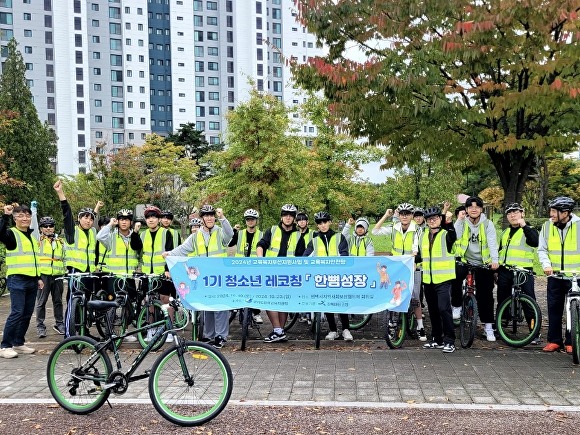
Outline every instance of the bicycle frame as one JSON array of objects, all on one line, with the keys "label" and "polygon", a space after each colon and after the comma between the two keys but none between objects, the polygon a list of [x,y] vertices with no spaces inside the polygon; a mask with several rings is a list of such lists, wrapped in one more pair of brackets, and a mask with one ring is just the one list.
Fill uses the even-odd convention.
[{"label": "bicycle frame", "polygon": [[571,274],[571,276],[565,275],[564,274],[560,275],[560,279],[566,279],[571,281],[571,287],[566,296],[565,304],[566,316],[566,328],[569,333],[572,330],[570,308],[572,299],[580,301],[580,288],[578,284],[578,279],[580,275],[580,271],[566,271],[565,273]]}]

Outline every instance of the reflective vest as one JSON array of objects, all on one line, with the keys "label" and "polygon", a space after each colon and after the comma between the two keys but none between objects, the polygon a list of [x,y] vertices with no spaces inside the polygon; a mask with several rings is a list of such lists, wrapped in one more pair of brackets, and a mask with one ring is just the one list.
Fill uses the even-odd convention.
[{"label": "reflective vest", "polygon": [[452,280],[456,278],[455,269],[455,259],[454,254],[448,252],[446,238],[447,230],[440,230],[435,236],[431,246],[429,239],[430,231],[425,230],[421,239],[421,250],[423,271],[422,274],[422,281],[427,284],[438,284],[443,282]]},{"label": "reflective vest", "polygon": [[328,246],[321,240],[320,236],[312,238],[313,250],[314,255],[318,257],[335,256],[339,256],[340,234],[333,234],[328,242]]},{"label": "reflective vest", "polygon": [[[278,226],[271,226],[271,240],[270,245],[266,252],[265,257],[277,257],[280,250],[281,241],[282,237],[282,229]],[[294,257],[295,250],[300,237],[300,231],[294,230],[291,234],[289,239],[286,257]]]},{"label": "reflective vest", "polygon": [[108,250],[105,246],[104,244],[97,240],[98,253],[97,264],[97,268],[102,268],[106,261],[107,253],[108,255]]},{"label": "reflective vest", "polygon": [[516,266],[528,268],[533,267],[534,253],[534,249],[527,244],[523,229],[519,227],[510,239],[510,228],[508,228],[502,233],[501,242],[501,248],[499,252],[499,256],[500,264]]},{"label": "reflective vest", "polygon": [[6,249],[6,276],[15,275],[23,275],[32,277],[36,277],[40,275],[38,260],[39,252],[39,247],[37,241],[29,239],[25,234],[16,228],[10,228],[14,235],[16,240],[16,248],[12,250]]},{"label": "reflective vest", "polygon": [[180,244],[179,235],[178,231],[172,228],[165,228],[169,235],[172,237],[173,241],[173,246],[176,247]]},{"label": "reflective vest", "polygon": [[[479,238],[481,250],[482,261],[485,265],[491,262],[491,256],[489,248],[487,241],[486,228],[490,223],[489,221],[484,221],[487,223],[479,222]],[[471,232],[469,225],[465,220],[464,225],[464,230],[461,239],[457,240],[455,244],[455,256],[463,259],[469,245],[469,240]]]},{"label": "reflective vest", "polygon": [[132,249],[130,243],[130,239],[126,242],[120,234],[115,230],[113,239],[111,242],[111,249],[107,251],[102,269],[104,272],[119,273],[132,273],[138,268],[138,257],[137,252]]},{"label": "reflective vest", "polygon": [[349,246],[349,256],[366,256],[366,248],[371,240],[368,236],[359,237],[353,234],[349,238],[348,242]]},{"label": "reflective vest", "polygon": [[542,231],[547,238],[547,244],[548,254],[554,271],[569,270],[576,270],[580,269],[580,240],[578,232],[578,222],[572,222],[566,233],[565,239],[562,242],[562,232],[555,227],[551,221],[545,223]]},{"label": "reflective vest", "polygon": [[72,267],[82,272],[88,271],[93,273],[96,269],[95,263],[96,233],[96,229],[91,227],[88,231],[88,238],[85,231],[78,226],[75,226],[74,243],[72,244],[66,244],[65,251],[66,267]]},{"label": "reflective vest", "polygon": [[41,274],[53,276],[63,275],[65,272],[64,259],[63,240],[56,237],[52,239],[48,238],[42,238],[39,242],[39,269]]},{"label": "reflective vest", "polygon": [[196,234],[195,243],[198,256],[217,257],[226,257],[227,255],[226,247],[223,246],[223,230],[219,228],[210,233],[209,243],[206,246],[205,238],[200,229]]},{"label": "reflective vest", "polygon": [[[246,252],[248,251],[247,242],[247,230],[242,231],[238,232],[238,238],[236,248],[236,257],[244,257]],[[252,240],[252,244],[249,255],[251,257],[257,257],[256,252],[257,244],[262,237],[263,234],[261,230],[257,229]]]},{"label": "reflective vest", "polygon": [[165,260],[161,254],[164,252],[166,244],[166,239],[167,233],[166,229],[160,227],[156,232],[157,232],[154,243],[149,229],[140,234],[143,245],[142,261],[144,268],[144,272],[147,273],[163,274],[165,271]]},{"label": "reflective vest", "polygon": [[409,255],[413,255],[413,245],[416,229],[416,224],[413,222],[411,222],[407,230],[404,234],[393,227],[392,234],[392,256]]},{"label": "reflective vest", "polygon": [[308,228],[307,228],[305,233],[301,233],[302,238],[303,237],[305,244],[306,247],[308,244],[312,239],[313,231],[312,231]]}]

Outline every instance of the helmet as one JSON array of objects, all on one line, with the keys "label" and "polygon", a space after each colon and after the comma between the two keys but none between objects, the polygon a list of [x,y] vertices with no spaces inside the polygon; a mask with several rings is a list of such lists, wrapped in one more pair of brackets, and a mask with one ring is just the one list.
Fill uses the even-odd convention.
[{"label": "helmet", "polygon": [[213,206],[208,204],[206,204],[202,206],[199,212],[200,217],[207,215],[214,215],[215,217],[216,212]]},{"label": "helmet", "polygon": [[512,204],[508,204],[505,208],[505,212],[506,214],[510,212],[511,211],[519,211],[524,212],[524,208],[518,203],[510,203]]},{"label": "helmet", "polygon": [[151,205],[149,206],[147,206],[144,211],[144,217],[147,218],[148,216],[152,216],[161,217],[161,211],[158,207]]},{"label": "helmet", "polygon": [[305,212],[301,211],[297,213],[296,218],[297,222],[299,220],[304,220],[308,221],[309,219],[308,215]]},{"label": "helmet", "polygon": [[425,219],[435,216],[442,216],[442,212],[440,208],[435,206],[434,207],[430,207],[425,209],[424,214]]},{"label": "helmet", "polygon": [[555,198],[548,203],[548,207],[555,209],[559,211],[565,211],[572,212],[575,206],[575,202],[572,198],[568,197],[561,196]]},{"label": "helmet", "polygon": [[127,219],[132,220],[133,218],[133,214],[132,210],[126,209],[122,209],[117,212],[117,219]]},{"label": "helmet", "polygon": [[422,208],[419,207],[415,208],[413,215],[416,216],[424,216],[425,212],[426,211]]},{"label": "helmet", "polygon": [[85,207],[80,209],[77,218],[78,216],[78,219],[87,215],[91,215],[89,216],[94,220],[96,216],[96,215],[93,209]]},{"label": "helmet", "polygon": [[399,205],[396,210],[400,213],[403,212],[413,213],[414,211],[414,207],[412,204],[408,203],[403,203]]},{"label": "helmet", "polygon": [[203,224],[202,220],[198,218],[194,218],[190,220],[189,225],[190,227],[195,226],[199,226],[200,228]]},{"label": "helmet", "polygon": [[314,216],[315,221],[317,224],[322,222],[323,221],[331,221],[332,219],[331,215],[328,212],[324,211],[319,211],[321,212],[317,212]]},{"label": "helmet", "polygon": [[361,217],[357,219],[355,223],[355,228],[359,226],[362,226],[365,230],[365,232],[368,231],[369,226],[369,222],[367,218],[363,217]]},{"label": "helmet", "polygon": [[161,217],[166,217],[170,219],[173,219],[174,217],[173,213],[169,210],[164,210],[162,211],[161,212]]},{"label": "helmet", "polygon": [[249,209],[245,211],[243,217],[245,218],[249,218],[258,219],[259,217],[259,212],[253,209]]},{"label": "helmet", "polygon": [[465,202],[465,206],[466,208],[471,206],[472,203],[475,202],[477,206],[483,208],[484,204],[482,199],[480,197],[476,196],[471,196],[467,198]]},{"label": "helmet", "polygon": [[296,217],[297,213],[297,207],[292,204],[286,204],[281,207],[281,215],[287,214],[291,214],[292,216]]},{"label": "helmet", "polygon": [[39,225],[39,227],[48,226],[55,226],[55,221],[52,217],[48,216],[45,216],[40,219],[38,223]]}]

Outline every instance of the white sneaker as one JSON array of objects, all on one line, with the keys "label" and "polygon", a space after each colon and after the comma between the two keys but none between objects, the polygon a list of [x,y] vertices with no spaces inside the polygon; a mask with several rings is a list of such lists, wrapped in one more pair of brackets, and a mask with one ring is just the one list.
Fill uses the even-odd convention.
[{"label": "white sneaker", "polygon": [[342,332],[343,339],[346,341],[353,341],[353,337],[349,330],[348,329],[344,329]]},{"label": "white sneaker", "polygon": [[487,329],[485,330],[487,341],[491,342],[495,342],[496,340],[496,338],[494,334],[493,329]]},{"label": "white sneaker", "polygon": [[4,348],[0,349],[0,356],[1,358],[10,359],[18,357],[18,353],[11,348]]},{"label": "white sneaker", "polygon": [[255,314],[254,316],[253,314],[253,319],[256,324],[263,324],[263,320],[260,314]]},{"label": "white sneaker", "polygon": [[122,340],[125,342],[135,342],[137,341],[137,337],[134,335],[129,335],[131,336],[127,336]]},{"label": "white sneaker", "polygon": [[31,354],[35,352],[37,350],[36,349],[29,347],[25,345],[20,345],[22,346],[13,346],[12,350],[18,353],[19,354]]},{"label": "white sneaker", "polygon": [[461,313],[461,307],[452,307],[452,316],[454,320],[460,319]]},{"label": "white sneaker", "polygon": [[325,338],[327,340],[335,340],[339,336],[337,331],[330,331]]},{"label": "white sneaker", "polygon": [[168,332],[165,343],[172,342],[173,342],[174,339],[173,334],[169,333]]},{"label": "white sneaker", "polygon": [[145,339],[145,342],[150,342],[153,338],[157,331],[157,329],[156,328],[152,328],[147,331],[147,335]]}]

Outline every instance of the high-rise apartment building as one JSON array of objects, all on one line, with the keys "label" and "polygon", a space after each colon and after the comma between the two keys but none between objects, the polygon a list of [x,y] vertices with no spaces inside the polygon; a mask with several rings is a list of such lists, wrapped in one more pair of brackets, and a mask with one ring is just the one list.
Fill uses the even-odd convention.
[{"label": "high-rise apartment building", "polygon": [[[89,151],[110,152],[130,144],[142,144],[148,133],[166,134],[176,131],[182,123],[193,122],[210,143],[219,143],[226,124],[224,114],[248,97],[252,81],[258,89],[271,93],[289,105],[301,103],[303,96],[292,86],[290,71],[286,61],[292,58],[301,62],[323,50],[296,20],[292,0],[62,0],[0,0],[0,61],[5,61],[7,42],[13,37],[17,40],[26,64],[28,81],[41,120],[45,120],[57,131],[58,139],[57,171],[66,174],[88,171]],[[305,134],[314,134],[314,126],[302,125]]]}]

